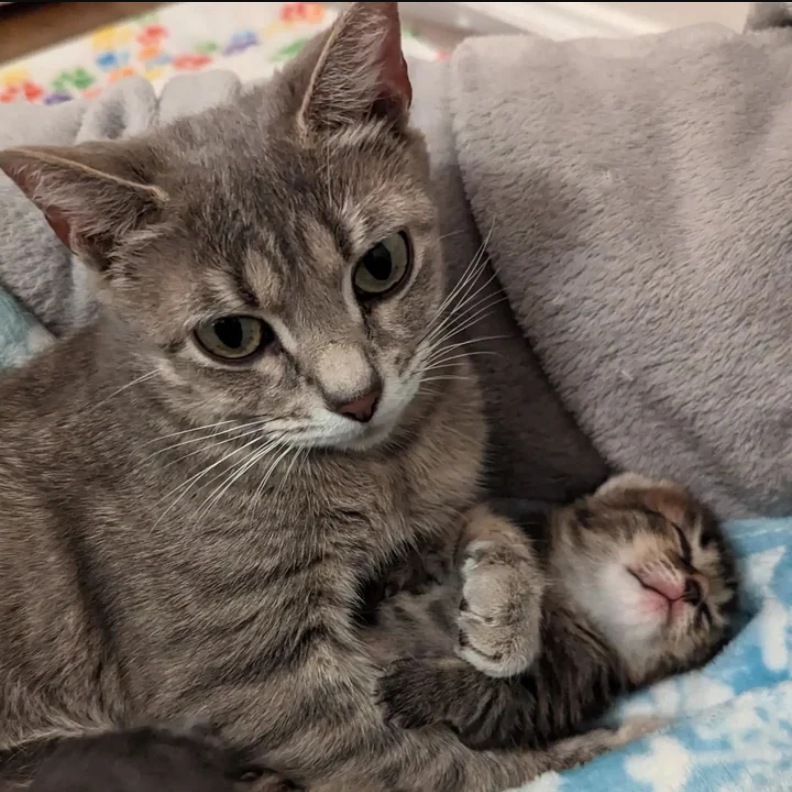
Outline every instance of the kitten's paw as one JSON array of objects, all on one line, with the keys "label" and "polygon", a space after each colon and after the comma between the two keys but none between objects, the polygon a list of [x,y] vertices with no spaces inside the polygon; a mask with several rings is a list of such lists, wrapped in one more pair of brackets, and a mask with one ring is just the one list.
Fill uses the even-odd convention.
[{"label": "kitten's paw", "polygon": [[474,541],[467,548],[462,567],[463,589],[458,618],[459,636],[458,655],[482,672],[492,677],[506,677],[520,674],[530,666],[538,653],[540,636],[541,602],[543,584],[528,546],[491,541]]},{"label": "kitten's paw", "polygon": [[403,729],[414,729],[442,722],[441,701],[446,680],[441,670],[433,660],[428,658],[401,659],[391,664],[380,679],[379,700],[387,720]]}]

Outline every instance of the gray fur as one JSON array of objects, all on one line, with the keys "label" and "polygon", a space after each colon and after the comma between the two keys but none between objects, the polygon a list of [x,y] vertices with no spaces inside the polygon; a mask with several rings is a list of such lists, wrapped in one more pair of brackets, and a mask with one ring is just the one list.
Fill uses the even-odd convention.
[{"label": "gray fur", "polygon": [[[0,166],[42,210],[54,230],[89,267],[101,308],[98,320],[0,382],[0,477],[0,745],[14,747],[44,738],[131,725],[143,717],[166,723],[209,721],[234,746],[303,783],[348,786],[354,779],[390,790],[491,792],[526,781],[544,770],[565,768],[631,736],[603,733],[544,752],[475,754],[442,728],[416,734],[386,724],[375,699],[377,670],[355,623],[362,589],[412,550],[458,541],[462,516],[478,499],[485,435],[481,400],[472,370],[454,331],[466,318],[476,266],[448,304],[424,144],[405,121],[410,92],[398,46],[398,20],[394,3],[359,3],[265,89],[242,97],[232,112],[212,109],[131,141],[91,143],[72,149],[19,148],[0,153]],[[353,266],[369,247],[400,229],[408,230],[415,260],[407,281],[388,300],[357,302],[349,285]],[[192,330],[209,319],[239,313],[269,321],[278,339],[245,365],[223,364],[199,351]],[[381,403],[370,425],[357,424],[332,412],[334,401],[354,398],[377,377],[383,384]],[[475,512],[469,523],[488,524],[487,512]]]}]

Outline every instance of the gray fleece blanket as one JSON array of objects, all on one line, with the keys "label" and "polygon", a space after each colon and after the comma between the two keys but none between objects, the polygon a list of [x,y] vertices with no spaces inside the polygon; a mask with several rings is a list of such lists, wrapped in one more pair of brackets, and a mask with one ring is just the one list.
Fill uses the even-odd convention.
[{"label": "gray fleece blanket", "polygon": [[[481,344],[500,353],[480,363],[493,430],[490,466],[493,489],[499,495],[554,499],[594,486],[614,467],[684,480],[726,516],[792,514],[792,406],[788,396],[792,374],[792,261],[792,33],[785,3],[762,3],[753,10],[754,31],[739,35],[717,27],[695,27],[627,41],[552,42],[531,36],[473,39],[462,45],[448,63],[413,63],[414,120],[425,131],[432,156],[447,255],[458,276],[485,240],[494,274],[491,295],[506,297],[474,330],[475,336],[506,336]],[[119,84],[96,101],[49,107],[0,106],[0,146],[63,143],[131,135],[175,116],[233,100],[242,89],[231,74],[209,73],[173,80],[158,100],[148,84],[133,79]],[[79,262],[71,262],[38,214],[7,181],[0,181],[0,283],[55,336],[91,319],[94,309]]]}]

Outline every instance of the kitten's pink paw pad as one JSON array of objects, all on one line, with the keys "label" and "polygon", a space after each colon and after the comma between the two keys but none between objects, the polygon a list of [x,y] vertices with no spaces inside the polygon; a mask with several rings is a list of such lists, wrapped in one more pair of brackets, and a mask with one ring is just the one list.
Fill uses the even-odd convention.
[{"label": "kitten's pink paw pad", "polygon": [[525,549],[488,541],[479,541],[471,544],[467,550],[462,568],[463,588],[458,618],[459,636],[458,655],[489,676],[504,677],[518,674],[526,670],[533,661],[538,651],[541,593],[534,572],[533,564],[526,558]]}]

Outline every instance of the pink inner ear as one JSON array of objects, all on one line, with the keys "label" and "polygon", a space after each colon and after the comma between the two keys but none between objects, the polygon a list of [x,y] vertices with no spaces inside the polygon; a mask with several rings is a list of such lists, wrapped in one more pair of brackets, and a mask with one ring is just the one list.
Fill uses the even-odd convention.
[{"label": "pink inner ear", "polygon": [[403,55],[401,45],[401,29],[399,20],[397,3],[372,3],[387,20],[387,27],[380,57],[381,71],[380,77],[381,85],[379,100],[397,104],[402,111],[410,108],[412,97],[412,91],[406,61]]},{"label": "pink inner ear", "polygon": [[48,223],[59,239],[66,247],[70,247],[70,227],[68,222],[58,210],[51,209],[46,212],[45,216]]},{"label": "pink inner ear", "polygon": [[[45,219],[58,238],[66,247],[70,247],[70,227],[68,221],[58,209],[53,207],[47,207],[44,211]],[[37,185],[35,177],[32,173],[33,168],[21,167],[17,169],[10,169],[7,173],[13,179],[28,198],[34,200]]]}]

